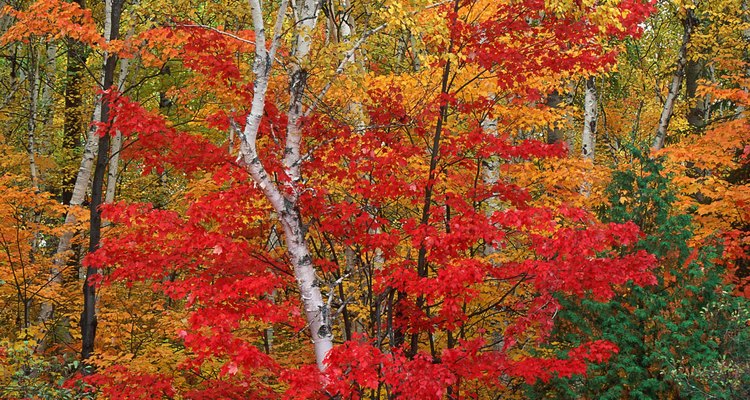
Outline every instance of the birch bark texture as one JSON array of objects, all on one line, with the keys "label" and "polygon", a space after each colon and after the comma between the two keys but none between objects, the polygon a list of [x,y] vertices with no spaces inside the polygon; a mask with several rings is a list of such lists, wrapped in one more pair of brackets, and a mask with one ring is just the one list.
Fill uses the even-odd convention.
[{"label": "birch bark texture", "polygon": [[[110,204],[114,202],[117,184],[119,164],[123,138],[121,130],[116,130],[116,131],[112,139],[107,179],[107,185],[105,195],[105,203]],[[117,87],[119,92],[123,91],[129,72],[130,64],[130,60],[124,58],[119,60],[120,65],[119,78]]]},{"label": "birch bark texture", "polygon": [[688,62],[687,52],[694,28],[697,22],[694,13],[693,9],[687,9],[685,18],[682,20],[683,28],[683,33],[681,46],[678,52],[676,65],[672,80],[663,106],[658,125],[657,130],[651,149],[653,151],[661,150],[664,146],[670,121],[673,115],[675,102],[680,91],[685,73],[685,69]]},{"label": "birch bark texture", "polygon": [[582,135],[582,155],[584,159],[590,160],[593,162],[595,154],[595,138],[597,126],[598,104],[597,100],[596,83],[595,78],[593,76],[586,78],[585,85],[584,112],[584,123]]},{"label": "birch bark texture", "polygon": [[28,136],[28,153],[30,176],[32,186],[35,192],[39,192],[39,174],[36,159],[36,132],[38,113],[38,102],[40,82],[40,72],[38,51],[33,44],[29,48],[29,76],[28,80],[30,97],[29,102],[28,129],[27,138]]},{"label": "birch bark texture", "polygon": [[[80,206],[83,202],[90,180],[94,157],[97,150],[98,136],[91,131],[88,135],[77,172],[69,174],[65,173],[62,179],[62,201],[64,205],[69,206],[63,225],[65,229],[59,238],[47,284],[52,287],[62,284],[62,272],[69,259],[69,252],[75,231],[74,226],[77,220],[75,214],[71,209]],[[63,136],[63,145],[66,157],[71,155],[80,144],[80,138],[84,131],[84,123],[82,115],[83,101],[82,89],[86,62],[87,58],[82,44],[73,40],[68,40],[66,55],[67,63],[64,95],[65,99]],[[43,301],[38,321],[45,322],[53,318],[54,306],[50,301]],[[95,105],[92,121],[99,121],[101,116],[101,104],[98,98]],[[83,0],[75,1],[82,8],[86,7]]]},{"label": "birch bark texture", "polygon": [[[592,168],[595,155],[595,144],[597,127],[598,105],[596,85],[596,81],[594,76],[590,76],[585,81],[584,110],[584,121],[582,135],[582,140],[581,153],[584,160],[588,161],[588,168]],[[584,176],[583,181],[580,187],[580,193],[586,197],[590,196],[592,189],[592,183],[590,179],[588,170]]]},{"label": "birch bark texture", "polygon": [[264,110],[269,83],[277,49],[280,45],[283,26],[289,4],[288,0],[281,0],[269,47],[267,41],[263,11],[259,0],[250,0],[251,13],[255,35],[255,58],[253,64],[253,74],[254,92],[250,112],[247,117],[244,129],[238,133],[240,140],[240,157],[251,176],[273,208],[278,213],[284,235],[286,250],[293,268],[313,343],[318,369],[323,372],[326,368],[325,359],[333,344],[330,317],[330,305],[323,300],[306,237],[307,230],[298,207],[302,157],[301,152],[302,139],[301,118],[304,114],[302,101],[307,87],[307,71],[304,66],[308,58],[312,44],[312,34],[318,22],[318,16],[321,4],[319,0],[297,1],[291,11],[294,16],[295,36],[291,52],[290,63],[287,67],[290,83],[290,97],[287,112],[288,119],[283,164],[290,188],[284,190],[268,173],[258,154],[257,137]]}]

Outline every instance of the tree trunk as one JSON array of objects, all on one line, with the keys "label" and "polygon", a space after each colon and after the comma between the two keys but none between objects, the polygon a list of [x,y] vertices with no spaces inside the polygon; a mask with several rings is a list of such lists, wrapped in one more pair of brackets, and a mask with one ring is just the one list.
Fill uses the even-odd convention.
[{"label": "tree trunk", "polygon": [[271,71],[276,51],[279,45],[288,1],[282,0],[274,28],[271,46],[267,50],[262,6],[259,0],[250,0],[252,18],[256,39],[256,55],[253,66],[255,89],[250,112],[247,117],[245,127],[240,136],[240,154],[249,172],[279,216],[284,233],[284,239],[297,282],[313,342],[318,367],[322,372],[326,368],[325,357],[333,347],[329,305],[323,301],[306,238],[306,229],[297,205],[298,195],[297,186],[301,180],[301,132],[302,100],[306,87],[307,72],[302,66],[308,55],[312,41],[311,35],[317,23],[319,6],[318,0],[307,0],[298,3],[295,11],[297,34],[292,52],[293,58],[298,61],[290,66],[290,96],[285,154],[283,161],[284,168],[293,188],[290,194],[283,193],[267,172],[257,152],[257,136],[264,109]]},{"label": "tree trunk", "polygon": [[[43,87],[41,88],[40,103],[43,108],[41,121],[44,126],[47,127],[53,122],[54,112],[54,106],[55,102],[53,96],[55,91],[56,79],[56,60],[58,48],[58,42],[50,42],[46,44],[46,57],[44,65],[44,73],[45,81]],[[43,152],[48,152],[48,146],[40,150]]]},{"label": "tree trunk", "polygon": [[33,42],[29,44],[29,75],[28,79],[29,89],[29,101],[28,132],[27,134],[28,140],[27,148],[29,161],[30,177],[33,189],[37,192],[40,190],[38,168],[36,161],[36,139],[35,135],[38,110],[38,100],[40,81],[40,71],[38,54]]},{"label": "tree trunk", "polygon": [[[595,78],[592,76],[586,79],[585,84],[584,111],[584,123],[582,135],[582,147],[581,151],[583,159],[591,162],[587,167],[592,167],[595,155],[595,139],[597,127],[597,117],[598,107]],[[580,187],[580,193],[586,197],[590,196],[592,184],[586,175]]]},{"label": "tree trunk", "polygon": [[[326,366],[324,359],[333,346],[330,316],[330,305],[323,300],[306,238],[306,229],[298,208],[298,193],[294,189],[291,194],[285,196],[283,206],[276,209],[279,214],[285,234],[284,238],[304,305],[306,317],[309,323],[319,370],[324,371]],[[290,66],[290,97],[287,115],[288,122],[286,135],[285,154],[283,161],[285,172],[293,185],[298,185],[301,181],[301,168],[302,158],[301,151],[302,139],[301,132],[302,102],[307,86],[308,73],[301,64],[308,58],[312,42],[312,35],[317,23],[320,4],[319,0],[306,0],[297,4],[298,28],[292,54],[292,58],[299,61]]]},{"label": "tree trunk", "polygon": [[694,13],[692,9],[688,9],[686,17],[682,22],[684,28],[681,46],[678,52],[677,64],[660,117],[655,138],[651,147],[652,151],[657,151],[663,148],[665,143],[667,132],[674,108],[675,102],[680,90],[687,62],[687,49],[691,39],[693,29],[696,23]]},{"label": "tree trunk", "polygon": [[698,79],[700,79],[703,68],[703,63],[699,61],[689,60],[686,65],[685,78],[686,94],[686,98],[690,106],[687,115],[687,122],[695,131],[703,128],[705,122],[704,118],[706,114],[706,97],[696,98],[696,93],[698,85]]},{"label": "tree trunk", "polygon": [[[432,143],[430,147],[430,164],[428,174],[428,182],[425,188],[425,194],[422,206],[421,225],[427,226],[429,224],[434,186],[434,182],[437,178],[438,162],[440,158],[440,147],[442,139],[443,125],[447,120],[448,108],[448,104],[441,104]],[[428,275],[427,247],[422,242],[418,251],[417,266],[417,273],[419,277],[424,278]],[[450,89],[450,82],[451,64],[448,60],[444,65],[441,84],[441,94],[444,95],[448,94]],[[411,338],[409,356],[415,356],[418,350],[419,333],[414,333]],[[426,300],[423,295],[419,295],[416,301],[417,307],[421,309],[425,306]],[[453,42],[451,41],[448,51],[449,55],[453,50]],[[456,9],[459,1],[455,1]]]},{"label": "tree trunk", "polygon": [[[556,127],[552,127],[547,129],[546,144],[554,144],[562,142],[565,138],[564,135],[560,129]],[[558,108],[562,100],[559,91],[555,90],[549,94],[547,98],[546,105],[551,108]]]},{"label": "tree trunk", "polygon": [[[90,207],[90,231],[89,253],[98,250],[101,234],[101,216],[99,208],[103,200],[104,178],[108,164],[110,137],[110,133],[106,132],[100,139],[93,179]],[[82,347],[81,356],[83,360],[88,359],[93,351],[97,325],[96,306],[96,288],[89,279],[100,271],[96,265],[88,265],[86,273],[86,278],[83,285],[84,306],[81,316]],[[120,17],[124,0],[105,0],[105,37],[108,41],[117,39],[119,28]],[[103,88],[105,92],[113,87],[117,59],[115,55],[105,54]],[[100,122],[106,123],[109,118],[109,103],[102,98]]]},{"label": "tree trunk", "polygon": [[[111,152],[108,169],[107,184],[105,196],[105,203],[109,204],[114,201],[116,191],[118,174],[120,153],[122,149],[122,132],[116,129],[111,145]],[[118,91],[122,92],[129,72],[130,60],[126,59],[120,59],[120,69],[118,81]]]},{"label": "tree trunk", "polygon": [[598,106],[595,79],[593,76],[588,78],[585,83],[584,116],[584,122],[582,138],[582,155],[584,159],[591,160],[593,163],[595,152],[595,139],[596,131]]},{"label": "tree trunk", "polygon": [[[63,150],[69,165],[73,163],[75,151],[81,144],[81,138],[85,131],[83,112],[83,103],[82,90],[86,59],[86,54],[83,44],[71,39],[67,39],[67,57],[64,118],[63,137]],[[70,206],[78,175],[75,170],[65,168],[62,180],[62,203]],[[76,2],[83,8],[84,0]]]},{"label": "tree trunk", "polygon": [[[63,226],[66,228],[60,236],[53,263],[48,280],[50,286],[57,285],[62,283],[62,270],[67,263],[70,257],[69,252],[75,232],[75,225],[77,221],[73,208],[80,207],[85,198],[91,176],[94,157],[97,150],[98,138],[92,128],[85,145],[84,151],[76,177],[75,184],[71,193],[70,207],[67,212]],[[41,304],[41,310],[39,318],[41,322],[50,320],[53,316],[54,310],[52,304],[46,302]],[[100,120],[101,110],[101,103],[97,102],[92,120],[96,121]]]},{"label": "tree trunk", "polygon": [[[742,35],[746,43],[750,43],[750,1],[746,0],[743,0],[741,7],[743,17],[741,18],[748,28],[743,30]],[[745,73],[744,77],[749,80],[750,76],[750,49],[746,45],[742,56],[745,63]],[[746,118],[746,108],[743,104],[736,108],[740,118]],[[750,89],[747,84],[743,89],[746,94],[750,93]]]},{"label": "tree trunk", "polygon": [[[85,69],[86,57],[84,46],[79,42],[67,39],[65,90],[64,99],[65,103],[62,147],[67,164],[72,164],[75,151],[82,144],[80,139],[84,134],[85,130],[83,114],[83,104],[82,89]],[[86,142],[78,171],[65,167],[63,171],[61,196],[63,205],[74,207],[80,206],[84,200],[90,177],[94,154],[98,141],[96,135],[90,134]],[[62,268],[66,265],[69,258],[67,253],[70,248],[74,232],[72,228],[76,221],[75,215],[68,211],[63,225],[72,229],[63,233],[59,239],[52,268],[48,280],[48,286],[57,286],[62,283]],[[38,321],[43,322],[50,320],[53,316],[54,310],[53,304],[43,301]],[[98,121],[100,117],[99,103],[97,103],[92,120]],[[85,7],[85,0],[76,0],[81,8]]]}]

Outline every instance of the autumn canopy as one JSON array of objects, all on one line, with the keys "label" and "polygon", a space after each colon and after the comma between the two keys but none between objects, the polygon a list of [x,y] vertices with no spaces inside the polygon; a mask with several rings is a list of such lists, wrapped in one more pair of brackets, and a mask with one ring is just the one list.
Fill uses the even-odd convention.
[{"label": "autumn canopy", "polygon": [[388,0],[381,2],[346,0],[4,0],[0,22],[0,305],[0,397],[14,399],[448,399],[541,398],[661,399],[744,398],[750,396],[750,238],[750,75],[750,4],[743,0]]}]

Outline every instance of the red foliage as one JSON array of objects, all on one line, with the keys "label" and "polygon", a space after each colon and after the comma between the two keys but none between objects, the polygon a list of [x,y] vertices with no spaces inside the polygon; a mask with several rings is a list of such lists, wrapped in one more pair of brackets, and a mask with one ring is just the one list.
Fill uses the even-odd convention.
[{"label": "red foliage", "polygon": [[202,137],[177,131],[168,124],[164,117],[146,110],[138,103],[111,89],[103,94],[110,108],[109,121],[98,125],[97,134],[101,136],[107,134],[113,135],[116,131],[120,131],[126,139],[131,139],[130,143],[126,142],[122,147],[126,149],[123,153],[123,157],[143,160],[144,167],[144,175],[154,169],[158,172],[162,172],[165,166],[169,165],[186,173],[191,173],[201,169],[212,169],[231,162],[231,158],[221,149]]},{"label": "red foliage", "polygon": [[172,380],[170,376],[161,374],[154,374],[134,373],[124,366],[113,366],[103,372],[81,378],[80,376],[69,379],[66,383],[66,387],[74,387],[79,380],[96,387],[102,395],[108,399],[115,400],[159,400],[172,397],[176,394],[172,384]]},{"label": "red foliage", "polygon": [[[146,171],[170,166],[190,175],[199,171],[212,177],[219,187],[185,197],[176,210],[158,210],[149,205],[121,203],[104,207],[104,215],[116,228],[86,263],[110,267],[107,281],[145,281],[172,298],[184,300],[190,312],[186,330],[176,333],[192,355],[185,368],[200,368],[207,361],[221,362],[220,376],[185,394],[190,398],[275,398],[273,383],[284,383],[290,398],[313,398],[325,392],[355,398],[383,386],[400,398],[436,399],[470,381],[494,389],[514,379],[529,381],[585,373],[588,363],[605,361],[618,349],[606,342],[591,342],[569,352],[566,359],[519,357],[518,340],[531,337],[544,341],[560,306],[553,295],[562,292],[606,301],[628,280],[644,286],[653,283],[654,256],[631,250],[640,235],[634,224],[599,224],[584,210],[565,207],[554,209],[535,206],[530,192],[505,177],[486,183],[477,175],[488,158],[510,164],[565,155],[565,148],[532,140],[513,142],[511,132],[487,132],[474,116],[492,111],[484,101],[465,100],[455,92],[429,95],[415,108],[406,103],[400,88],[370,91],[366,110],[371,126],[357,133],[328,114],[314,113],[306,117],[302,126],[310,158],[304,160],[305,182],[291,185],[279,161],[284,149],[272,140],[263,140],[258,149],[268,172],[284,190],[301,192],[298,205],[324,277],[344,275],[346,250],[358,249],[369,292],[366,307],[389,307],[388,328],[413,337],[414,349],[387,339],[373,325],[363,334],[331,350],[324,382],[307,359],[296,360],[294,367],[262,351],[245,326],[282,326],[295,331],[304,328],[291,270],[279,249],[270,249],[267,240],[278,233],[260,189],[250,182],[247,173],[207,139],[175,130],[165,120],[122,95],[107,93],[113,116],[99,134],[119,129],[130,141],[127,156],[141,160]],[[544,0],[509,3],[487,22],[469,23],[452,14],[454,45],[471,55],[466,62],[494,71],[500,98],[520,107],[540,98],[540,92],[525,82],[550,72],[591,72],[610,65],[615,57],[591,37],[608,36],[587,20],[544,13]],[[250,96],[251,88],[240,82],[241,70],[230,55],[243,49],[215,32],[192,30],[182,49],[185,65],[200,75],[216,75],[216,86],[201,88],[215,94],[230,88],[237,97]],[[270,139],[285,126],[284,105],[267,102],[260,134]],[[624,31],[608,28],[610,35],[632,34],[650,8],[645,2],[627,1],[620,6],[630,9]],[[230,119],[240,123],[243,112],[217,111],[206,120],[210,128],[227,129]],[[440,133],[439,149],[425,146],[433,141],[441,107],[456,111]],[[488,256],[512,245],[529,257],[502,262]],[[503,314],[507,326],[478,328],[489,315]],[[453,337],[444,344],[425,344],[425,336],[435,333]],[[518,39],[513,46],[494,39],[501,37]],[[151,376],[134,376],[137,382],[147,383]],[[376,268],[373,261],[376,252],[383,261]],[[272,299],[274,290],[285,294]]]}]

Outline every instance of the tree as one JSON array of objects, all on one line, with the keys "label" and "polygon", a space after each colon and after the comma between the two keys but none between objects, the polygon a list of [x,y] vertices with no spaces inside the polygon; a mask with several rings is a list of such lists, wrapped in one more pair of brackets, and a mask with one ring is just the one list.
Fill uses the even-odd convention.
[{"label": "tree", "polygon": [[[104,26],[115,0],[82,10],[79,2],[19,1],[0,18],[3,45],[0,72],[11,77],[0,85],[1,169],[21,177],[3,186],[2,198],[25,207],[20,218],[1,217],[0,232],[23,231],[5,246],[13,250],[0,275],[11,277],[23,255],[27,277],[21,284],[0,284],[0,298],[18,309],[3,309],[0,316],[28,315],[23,338],[7,329],[0,354],[6,396],[67,396],[111,398],[465,398],[525,397],[527,393],[598,397],[609,394],[700,397],[699,391],[740,392],[745,377],[744,337],[742,301],[712,290],[729,290],[712,258],[721,251],[737,271],[744,269],[747,167],[745,101],[746,19],[739,1],[693,2],[526,0],[459,0],[446,2],[252,1],[139,0],[123,14],[117,40]],[[78,319],[66,309],[82,307],[78,279],[69,275],[57,286],[75,232],[80,241],[90,232],[86,294],[84,371],[97,373],[57,383],[79,368],[76,344],[33,341],[58,330],[56,318]],[[59,186],[68,158],[63,137],[75,124],[76,73],[107,67],[97,85],[79,85],[83,107],[95,116],[72,191]],[[650,144],[669,102],[664,134],[674,182],[661,181],[648,159],[630,154],[628,144]],[[621,168],[607,213],[595,216],[609,163]],[[76,53],[89,55],[85,65],[54,51],[74,41]],[[72,197],[66,223],[50,199]],[[568,152],[580,136],[583,157],[596,157],[596,168]],[[67,68],[71,72],[68,98],[57,83]],[[662,193],[672,184],[679,192],[675,208]],[[92,224],[77,209],[89,199]],[[697,123],[696,98],[702,99],[702,124]],[[687,45],[684,16],[693,13]],[[18,361],[33,348],[38,352],[29,361]],[[113,61],[121,59],[119,83]],[[681,250],[665,252],[659,242]]]},{"label": "tree", "polygon": [[746,383],[750,377],[750,371],[747,356],[747,299],[733,296],[731,287],[724,282],[724,268],[714,263],[721,250],[709,242],[691,248],[692,227],[689,216],[672,214],[676,197],[660,162],[636,151],[640,168],[616,172],[608,190],[611,206],[603,210],[605,221],[635,221],[646,235],[637,246],[658,256],[660,267],[655,271],[658,285],[643,287],[629,286],[606,304],[571,298],[564,299],[565,310],[560,313],[560,320],[553,340],[575,346],[581,338],[598,337],[616,344],[620,350],[607,365],[594,366],[585,377],[563,378],[535,386],[530,393],[539,398],[569,398],[592,397],[604,399],[639,398],[739,398],[748,396]]},{"label": "tree", "polygon": [[682,41],[678,53],[674,73],[665,98],[656,133],[652,146],[652,151],[657,151],[663,148],[665,143],[667,132],[674,110],[675,102],[680,92],[684,78],[686,65],[688,64],[688,50],[693,32],[697,23],[694,10],[695,4],[687,4],[680,7],[679,12],[683,29]]},{"label": "tree", "polygon": [[[704,240],[709,237],[718,236],[724,240],[723,264],[728,268],[739,292],[748,294],[747,280],[748,244],[746,232],[750,226],[747,201],[749,192],[747,145],[750,129],[747,120],[732,107],[721,117],[722,111],[713,112],[718,121],[711,121],[706,127],[703,135],[693,140],[675,144],[673,149],[667,151],[671,169],[679,176],[675,180],[680,186],[681,197],[678,204],[682,212],[695,214],[694,221],[699,227],[696,231],[697,240]],[[728,101],[741,109],[747,101],[746,92],[741,88],[720,89],[715,85],[700,88],[700,92],[718,101]]]},{"label": "tree", "polygon": [[[182,23],[148,32],[151,52],[178,53],[197,81],[209,82],[207,95],[225,102],[224,111],[208,116],[209,127],[234,130],[240,139],[239,166],[201,137],[179,132],[161,118],[120,93],[109,93],[112,116],[105,128],[139,140],[128,157],[139,159],[149,169],[175,168],[195,180],[186,196],[171,211],[121,203],[105,208],[105,214],[118,228],[86,262],[114,267],[107,279],[145,280],[177,300],[185,299],[192,314],[181,336],[197,369],[221,364],[221,374],[192,390],[205,396],[238,396],[251,390],[269,396],[283,382],[290,393],[304,398],[319,390],[344,395],[436,396],[475,393],[516,385],[519,380],[585,372],[587,361],[604,361],[615,349],[604,342],[585,343],[565,360],[527,357],[526,342],[544,339],[558,306],[551,294],[560,291],[581,295],[591,290],[597,299],[610,298],[614,286],[633,280],[642,285],[651,282],[651,256],[644,252],[620,255],[619,250],[639,235],[632,224],[597,225],[582,209],[537,207],[532,196],[506,176],[486,187],[471,176],[490,158],[511,167],[563,154],[562,148],[515,137],[516,128],[546,126],[545,114],[534,110],[546,75],[595,71],[614,62],[613,53],[603,48],[606,37],[636,34],[638,21],[650,11],[646,3],[624,2],[609,6],[547,6],[542,2],[482,4],[459,3],[410,9],[398,4],[378,12],[380,20],[351,40],[337,62],[307,56],[331,50],[313,39],[321,36],[314,2],[297,5],[294,35],[284,36],[286,2],[273,18],[274,33],[266,37],[264,9],[252,2],[253,31],[224,32],[217,28]],[[354,79],[346,74],[354,54],[379,32],[416,28],[417,16],[426,28],[421,45],[425,70],[395,74],[393,62],[372,63],[362,91],[343,91]],[[267,332],[268,325],[296,346],[302,346],[292,333],[304,327],[310,330],[318,370],[326,370],[327,383],[322,386],[317,374],[285,359],[245,331]],[[346,124],[352,100],[364,105],[359,124]],[[481,128],[484,118],[495,118],[502,130],[493,134]],[[283,232],[284,253],[265,242]],[[347,343],[333,347],[334,330],[346,331]],[[275,74],[275,58],[284,58],[287,74]],[[443,378],[426,386],[417,371]],[[295,316],[298,305],[304,309],[304,322]],[[486,208],[489,198],[497,199],[498,208]],[[524,46],[518,38],[538,37]],[[580,239],[578,246],[568,243],[571,235]],[[559,51],[552,54],[542,50],[551,46]]]}]

